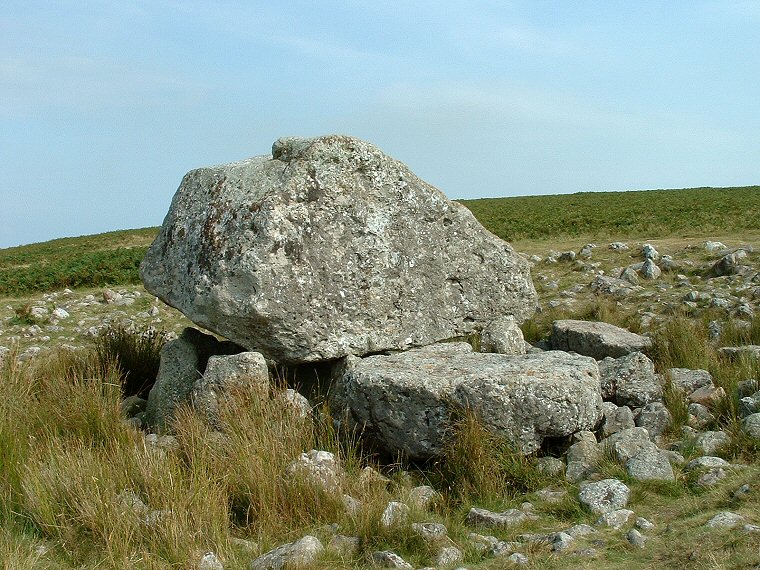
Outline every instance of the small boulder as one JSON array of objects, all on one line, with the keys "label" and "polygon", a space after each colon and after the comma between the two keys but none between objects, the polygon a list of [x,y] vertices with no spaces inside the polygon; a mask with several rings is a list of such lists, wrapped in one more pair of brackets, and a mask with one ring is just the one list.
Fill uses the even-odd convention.
[{"label": "small boulder", "polygon": [[321,542],[314,536],[307,535],[297,541],[282,545],[266,553],[252,561],[249,566],[249,570],[281,570],[290,566],[304,566],[313,562],[320,555],[324,548]]},{"label": "small boulder", "polygon": [[663,383],[661,378],[655,371],[653,362],[641,352],[635,352],[618,358],[606,358],[599,362],[602,395],[605,400],[613,401],[620,406],[641,407],[653,402],[663,400]]},{"label": "small boulder", "polygon": [[579,494],[579,499],[581,503],[595,513],[603,514],[613,510],[624,508],[627,504],[630,494],[630,490],[625,484],[618,480],[614,479],[605,479],[600,481],[589,483],[582,487]]},{"label": "small boulder", "polygon": [[480,345],[480,351],[488,353],[509,354],[525,354],[526,350],[524,338],[521,330],[516,320],[513,316],[509,315],[497,319],[488,324],[483,330],[481,334]]},{"label": "small boulder", "polygon": [[639,352],[651,347],[651,340],[645,337],[607,323],[575,320],[558,320],[553,323],[551,342],[552,347],[556,350],[571,351],[600,360],[606,357],[618,358],[634,352]]}]

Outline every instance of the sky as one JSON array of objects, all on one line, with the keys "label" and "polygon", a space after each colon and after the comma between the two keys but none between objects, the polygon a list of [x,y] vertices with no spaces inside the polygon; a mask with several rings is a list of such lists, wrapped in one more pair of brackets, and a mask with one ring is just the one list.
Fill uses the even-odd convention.
[{"label": "sky", "polygon": [[760,184],[760,2],[716,1],[446,1],[215,1],[173,0],[65,1],[4,0],[0,9],[0,248],[70,236],[160,225],[183,175],[191,169],[267,154],[277,137],[347,134],[372,142],[453,199],[601,191]]}]

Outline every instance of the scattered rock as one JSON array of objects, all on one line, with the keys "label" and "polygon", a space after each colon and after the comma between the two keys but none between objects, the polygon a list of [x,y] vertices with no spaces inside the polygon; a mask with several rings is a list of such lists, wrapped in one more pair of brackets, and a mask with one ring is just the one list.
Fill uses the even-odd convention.
[{"label": "scattered rock", "polygon": [[618,358],[634,352],[639,352],[651,346],[651,340],[645,337],[607,323],[575,320],[558,320],[553,323],[551,342],[552,347],[556,350],[571,351],[600,360],[606,357]]},{"label": "scattered rock", "polygon": [[402,557],[391,551],[376,551],[372,553],[373,563],[379,566],[387,568],[395,568],[401,570],[414,570],[414,567],[403,559]]},{"label": "scattered rock", "polygon": [[455,564],[463,560],[464,556],[461,550],[454,546],[445,546],[441,548],[436,556],[435,561],[436,566],[447,566]]},{"label": "scattered rock", "polygon": [[299,540],[294,542],[282,545],[266,553],[252,561],[249,566],[249,570],[281,570],[285,567],[290,566],[306,565],[311,563],[320,555],[324,548],[321,542],[314,536],[307,535]]},{"label": "scattered rock", "polygon": [[606,437],[621,430],[635,427],[633,412],[628,406],[618,406],[610,402],[604,402],[604,422],[602,428],[602,435]]},{"label": "scattered rock", "polygon": [[648,431],[650,438],[655,439],[666,431],[671,421],[671,415],[664,403],[660,402],[651,402],[644,406],[635,421],[635,426],[644,428]]},{"label": "scattered rock", "polygon": [[747,434],[756,439],[760,439],[760,413],[755,413],[745,417],[742,421],[742,428]]},{"label": "scattered rock", "polygon": [[618,509],[604,513],[596,522],[597,525],[610,527],[616,529],[622,528],[631,518],[635,513],[633,511],[626,509]]},{"label": "scattered rock", "polygon": [[613,401],[620,406],[641,407],[653,402],[662,400],[663,395],[662,380],[660,376],[655,373],[653,361],[638,351],[618,358],[606,358],[599,362],[602,395],[605,400]]},{"label": "scattered rock", "polygon": [[477,526],[489,528],[503,528],[517,525],[529,520],[534,520],[536,517],[517,509],[509,509],[501,513],[497,513],[484,509],[472,507],[468,513],[465,522],[468,526]]},{"label": "scattered rock", "polygon": [[692,370],[684,368],[670,368],[668,372],[672,385],[687,395],[704,386],[714,386],[711,374],[705,370]]},{"label": "scattered rock", "polygon": [[526,351],[524,338],[521,330],[516,320],[513,316],[509,315],[497,319],[488,324],[483,330],[481,334],[480,347],[481,352],[504,354],[525,354]]},{"label": "scattered rock", "polygon": [[745,520],[743,516],[729,511],[725,511],[717,514],[708,521],[705,526],[713,528],[724,528],[722,529],[734,528]]},{"label": "scattered rock", "polygon": [[640,481],[650,480],[669,481],[675,481],[675,476],[672,467],[667,457],[657,450],[645,450],[630,458],[626,463],[626,470],[629,476]]},{"label": "scattered rock", "polygon": [[269,384],[268,367],[262,354],[255,352],[242,352],[237,354],[229,355],[210,356],[202,376],[194,384],[192,391],[192,404],[206,419],[213,426],[220,427],[218,411],[220,398],[230,391],[242,391],[252,393],[263,397],[267,395]]},{"label": "scattered rock", "polygon": [[395,501],[388,502],[388,504],[382,514],[380,523],[384,526],[389,527],[404,524],[408,518],[410,510],[406,504]]},{"label": "scattered rock", "polygon": [[613,510],[625,508],[630,496],[630,490],[625,484],[618,480],[614,479],[605,479],[600,481],[589,483],[581,487],[579,498],[580,502],[594,513],[603,514]]},{"label": "scattered rock", "polygon": [[632,529],[627,532],[626,537],[627,541],[634,546],[644,550],[647,538],[643,535],[636,529]]},{"label": "scattered rock", "polygon": [[201,558],[197,566],[197,570],[224,570],[224,567],[222,563],[217,557],[215,553],[211,552],[206,552]]},{"label": "scattered rock", "polygon": [[326,491],[333,492],[338,490],[341,484],[341,480],[344,474],[342,468],[340,467],[334,454],[330,452],[314,449],[306,453],[302,453],[299,458],[291,463],[287,470],[290,475],[301,477],[309,484],[316,486]]},{"label": "scattered rock", "polygon": [[425,485],[412,488],[409,493],[408,500],[413,506],[419,509],[427,509],[431,503],[440,497],[440,494],[431,487],[426,485]]},{"label": "scattered rock", "polygon": [[448,533],[446,526],[440,523],[430,522],[424,523],[411,523],[411,529],[425,539],[431,541],[439,541],[447,537]]},{"label": "scattered rock", "polygon": [[712,455],[721,448],[729,444],[730,442],[730,437],[728,433],[723,431],[708,431],[699,434],[695,437],[695,445],[707,455]]},{"label": "scattered rock", "polygon": [[333,536],[328,544],[327,549],[334,551],[345,557],[355,557],[360,551],[360,537],[348,536],[337,534]]}]

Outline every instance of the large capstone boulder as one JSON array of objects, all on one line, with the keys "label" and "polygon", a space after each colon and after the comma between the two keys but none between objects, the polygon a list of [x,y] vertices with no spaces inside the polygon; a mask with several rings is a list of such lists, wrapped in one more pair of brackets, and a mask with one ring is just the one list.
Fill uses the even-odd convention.
[{"label": "large capstone boulder", "polygon": [[600,360],[606,357],[618,358],[634,352],[643,351],[651,346],[651,339],[608,323],[577,320],[558,320],[553,323],[551,338],[551,345],[554,349],[574,352],[593,357]]},{"label": "large capstone boulder", "polygon": [[366,142],[343,136],[328,136],[311,139],[278,139],[269,155],[192,171],[184,177],[162,226],[140,269],[146,288],[198,324],[268,358],[291,364],[329,360],[352,354],[360,355],[421,345],[478,332],[495,318],[512,314],[519,323],[534,314],[536,298],[527,263],[507,243],[484,229],[466,208],[447,199],[445,195],[413,174],[408,167]]},{"label": "large capstone boulder", "polygon": [[389,451],[403,453],[412,458],[427,458],[441,455],[447,440],[452,412],[458,408],[470,408],[487,427],[504,436],[525,453],[530,453],[539,448],[545,437],[559,437],[594,428],[602,418],[602,403],[597,362],[592,358],[555,351],[522,355],[506,355],[474,352],[467,343],[443,343],[386,356],[378,355],[365,358],[347,357],[336,377],[331,393],[333,414],[365,429],[364,433]]}]

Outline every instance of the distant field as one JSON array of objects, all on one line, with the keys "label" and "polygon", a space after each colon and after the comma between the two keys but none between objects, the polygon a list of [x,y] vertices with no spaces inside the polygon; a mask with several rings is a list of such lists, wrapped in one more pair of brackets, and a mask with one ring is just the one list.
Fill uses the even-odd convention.
[{"label": "distant field", "polygon": [[[672,237],[710,236],[760,231],[760,186],[734,188],[707,188],[626,192],[582,193],[567,195],[497,198],[461,201],[490,231],[509,241],[544,240],[583,237],[588,239],[645,237],[650,239]],[[139,283],[138,267],[145,251],[157,233],[157,228],[145,228],[72,238],[64,238],[42,243],[4,249],[0,249],[0,296],[13,296],[69,288]]]},{"label": "distant field", "polygon": [[17,296],[35,292],[59,290],[64,288],[87,287],[135,283],[139,282],[138,268],[147,248],[157,234],[157,228],[116,231],[97,235],[58,239],[46,242],[4,249],[0,249],[0,296]]},{"label": "distant field", "polygon": [[482,224],[495,234],[509,241],[575,237],[584,236],[591,238],[617,237],[636,238],[695,237],[760,229],[760,186],[732,188],[698,188],[694,189],[580,193],[565,195],[495,198],[459,201],[473,212]]}]

